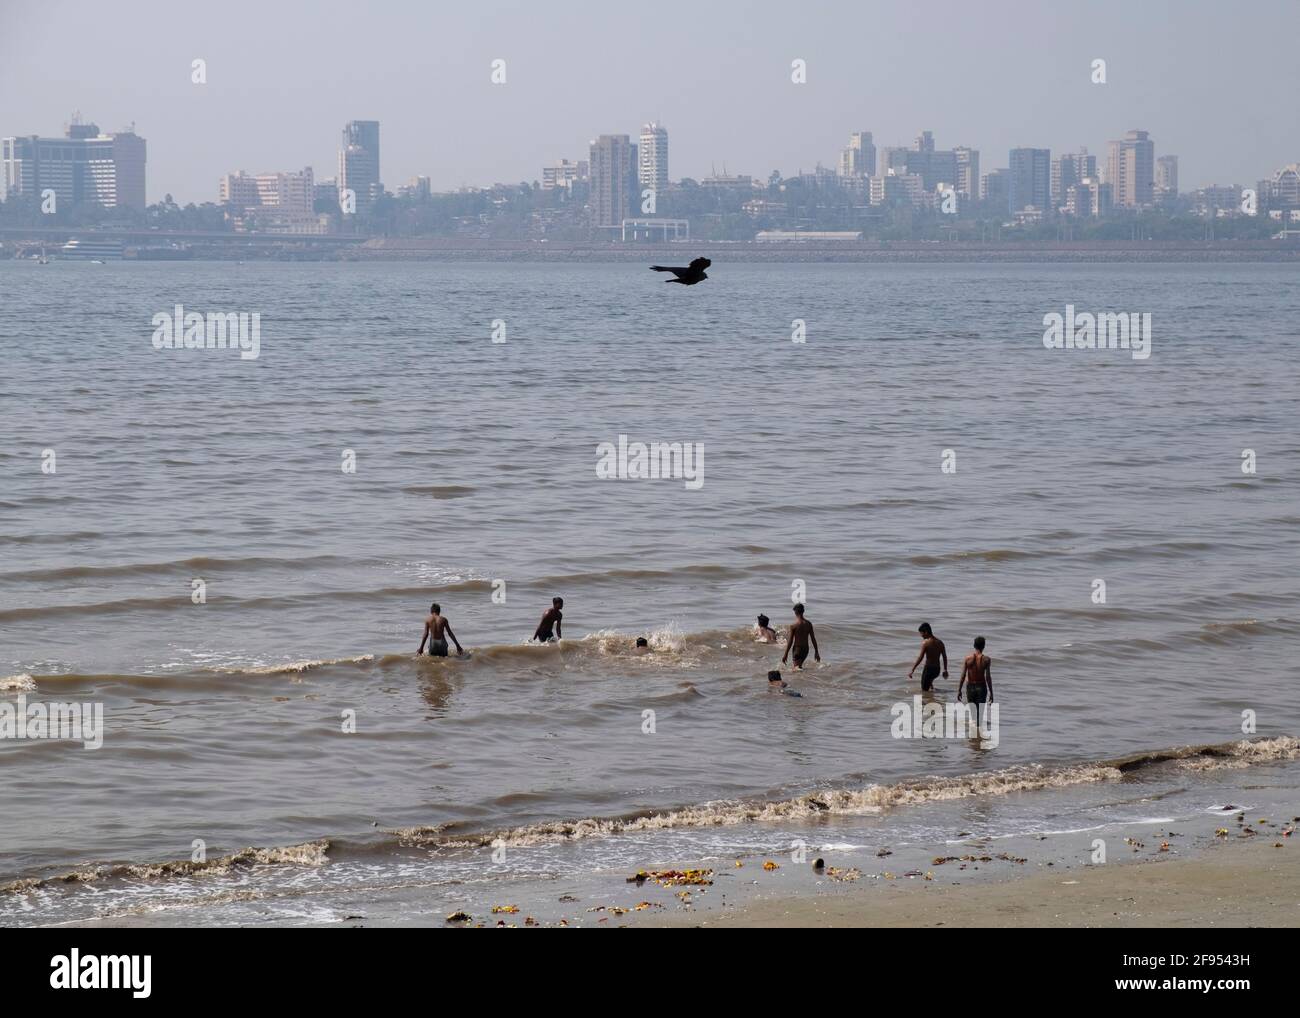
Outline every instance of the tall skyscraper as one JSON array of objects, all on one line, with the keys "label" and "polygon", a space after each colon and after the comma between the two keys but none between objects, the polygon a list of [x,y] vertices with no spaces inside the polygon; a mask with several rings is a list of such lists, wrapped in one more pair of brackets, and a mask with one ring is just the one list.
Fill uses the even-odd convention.
[{"label": "tall skyscraper", "polygon": [[0,142],[0,197],[24,197],[39,200],[44,189],[54,190],[58,204],[95,203],[104,208],[130,208],[142,211],[146,208],[146,141],[131,130],[105,134],[93,123],[83,124],[75,114],[63,138],[43,138],[38,136],[10,137]]},{"label": "tall skyscraper", "polygon": [[1156,160],[1154,183],[1155,189],[1159,197],[1176,197],[1178,193],[1178,155],[1163,155]]},{"label": "tall skyscraper", "polygon": [[1049,211],[1051,198],[1050,149],[1017,148],[1011,150],[1009,155],[1008,210],[1015,213],[1031,206],[1044,212]]},{"label": "tall skyscraper", "polygon": [[1107,179],[1112,189],[1113,204],[1118,207],[1135,208],[1149,206],[1153,200],[1154,174],[1154,145],[1146,131],[1132,130],[1123,139],[1110,142]]},{"label": "tall skyscraper", "polygon": [[849,145],[841,152],[839,175],[845,178],[859,178],[875,176],[876,170],[876,151],[871,132],[855,132],[850,135]]},{"label": "tall skyscraper", "polygon": [[381,184],[380,169],[379,121],[350,121],[343,128],[337,180],[340,193],[349,190],[354,193],[357,213],[367,210],[378,196]]},{"label": "tall skyscraper", "polygon": [[621,227],[623,219],[629,218],[638,179],[637,174],[636,147],[631,144],[629,135],[601,135],[590,143],[589,163],[590,181],[590,204],[593,226],[597,228]]},{"label": "tall skyscraper", "polygon": [[954,182],[956,190],[973,200],[977,200],[980,195],[980,172],[979,151],[963,146],[952,149],[956,164],[956,178]]},{"label": "tall skyscraper", "polygon": [[652,189],[658,198],[666,192],[669,179],[669,160],[668,133],[664,126],[656,122],[652,122],[642,125],[638,149],[638,181],[641,189]]}]

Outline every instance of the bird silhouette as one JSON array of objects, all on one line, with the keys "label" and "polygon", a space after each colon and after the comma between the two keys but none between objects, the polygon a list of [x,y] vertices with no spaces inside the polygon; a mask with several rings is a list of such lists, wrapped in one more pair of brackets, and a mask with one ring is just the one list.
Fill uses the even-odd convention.
[{"label": "bird silhouette", "polygon": [[665,281],[669,283],[679,283],[685,285],[695,285],[708,277],[705,271],[711,264],[711,260],[704,257],[699,257],[690,262],[689,266],[685,267],[660,266],[656,265],[650,267],[652,271],[663,272],[671,272],[676,278]]}]

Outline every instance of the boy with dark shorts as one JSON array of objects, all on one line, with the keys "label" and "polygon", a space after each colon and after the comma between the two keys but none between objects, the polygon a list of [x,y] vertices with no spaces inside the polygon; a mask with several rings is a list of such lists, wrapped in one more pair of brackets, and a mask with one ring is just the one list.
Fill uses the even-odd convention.
[{"label": "boy with dark shorts", "polygon": [[428,641],[430,656],[448,657],[448,636],[456,644],[458,654],[463,654],[463,649],[456,638],[448,620],[440,615],[440,605],[434,602],[430,608],[430,614],[426,620],[418,653],[423,654],[426,640]]},{"label": "boy with dark shorts", "polygon": [[545,643],[555,639],[562,639],[562,608],[564,603],[562,597],[553,597],[552,602],[552,607],[545,612],[540,621],[533,638],[540,643]]},{"label": "boy with dark shorts", "polygon": [[974,652],[965,658],[962,674],[957,693],[960,702],[963,683],[966,689],[966,702],[976,705],[976,726],[980,725],[981,705],[994,699],[991,676],[991,659],[982,653],[986,644],[984,637],[979,636],[974,639]]},{"label": "boy with dark shorts", "polygon": [[789,631],[786,648],[780,663],[785,664],[793,649],[793,662],[795,670],[801,670],[809,652],[809,641],[811,641],[815,661],[820,661],[820,654],[812,623],[804,618],[805,607],[801,602],[792,606],[796,618]]},{"label": "boy with dark shorts", "polygon": [[[917,628],[922,638],[921,650],[908,675],[909,680],[924,657],[926,662],[921,679],[921,691],[928,691],[932,689],[934,680],[939,676],[941,669],[943,678],[948,679],[948,668],[945,644],[933,635],[929,622],[924,622]],[[942,670],[939,666],[942,659]]]}]

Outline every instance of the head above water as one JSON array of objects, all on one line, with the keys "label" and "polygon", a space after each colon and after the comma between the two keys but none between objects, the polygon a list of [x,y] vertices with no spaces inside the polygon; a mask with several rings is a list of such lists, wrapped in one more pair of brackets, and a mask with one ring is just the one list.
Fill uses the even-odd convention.
[{"label": "head above water", "polygon": [[648,641],[645,637],[639,637],[636,641],[636,647],[649,647]]},{"label": "head above water", "polygon": [[436,602],[431,604],[430,608],[431,614],[440,614],[440,605]]},{"label": "head above water", "polygon": [[563,598],[558,596],[552,598],[552,603],[554,607],[558,608],[562,608],[564,603]]},{"label": "head above water", "polygon": [[793,611],[797,616],[802,617],[805,611],[805,606],[801,603],[796,603],[793,607]]},{"label": "head above water", "polygon": [[918,627],[918,632],[924,636],[928,636],[932,635],[931,625],[927,622],[922,622]]},{"label": "head above water", "polygon": [[759,627],[768,628],[770,619],[766,615],[760,614],[757,616],[757,620]]},{"label": "head above water", "polygon": [[974,648],[978,651],[982,652],[985,648],[986,642],[984,636],[977,636],[973,643]]},{"label": "head above water", "polygon": [[772,670],[767,673],[768,681],[771,682],[781,682],[782,680],[781,672],[778,670]]}]

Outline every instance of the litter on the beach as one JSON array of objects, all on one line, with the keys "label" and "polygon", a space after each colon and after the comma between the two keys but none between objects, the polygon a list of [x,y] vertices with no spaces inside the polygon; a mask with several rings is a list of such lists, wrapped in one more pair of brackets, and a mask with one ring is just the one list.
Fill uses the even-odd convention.
[{"label": "litter on the beach", "polygon": [[681,870],[639,871],[632,876],[627,878],[626,882],[631,883],[641,884],[647,881],[654,881],[665,887],[685,885],[712,885],[713,869],[689,869]]}]

